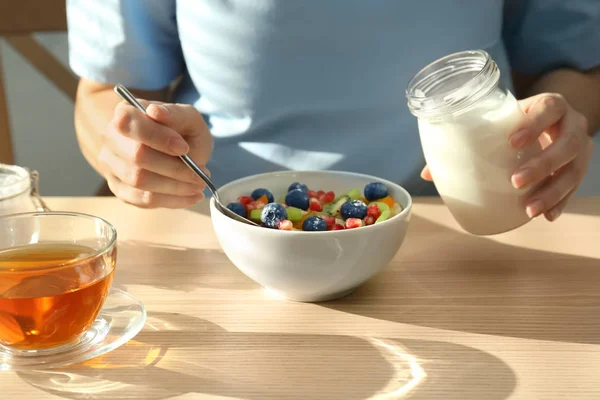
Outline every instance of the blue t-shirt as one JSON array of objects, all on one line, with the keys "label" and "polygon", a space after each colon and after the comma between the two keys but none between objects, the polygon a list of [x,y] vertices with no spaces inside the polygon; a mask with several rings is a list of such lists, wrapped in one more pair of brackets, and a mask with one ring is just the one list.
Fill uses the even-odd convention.
[{"label": "blue t-shirt", "polygon": [[468,49],[483,49],[489,52],[501,68],[503,83],[510,88],[510,67],[526,73],[539,73],[558,67],[590,68],[600,64],[600,0],[589,0],[239,0],[67,0],[71,67],[77,75],[103,83],[121,83],[133,89],[159,89],[182,77],[175,102],[194,104],[203,114],[215,138],[215,150],[208,166],[217,185],[251,174],[284,169],[302,170],[333,169],[371,174],[400,183],[414,195],[435,194],[434,187],[418,177],[424,161],[415,118],[407,111],[405,89],[410,78],[427,64],[447,54]]}]

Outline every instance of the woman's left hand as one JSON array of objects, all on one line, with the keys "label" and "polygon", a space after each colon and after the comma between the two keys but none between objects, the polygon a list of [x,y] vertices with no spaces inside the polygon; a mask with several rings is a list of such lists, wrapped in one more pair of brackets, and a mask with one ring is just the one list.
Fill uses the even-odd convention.
[{"label": "woman's left hand", "polygon": [[527,116],[524,127],[509,137],[511,146],[517,149],[539,140],[543,146],[543,151],[519,167],[511,177],[514,188],[524,188],[548,180],[533,193],[527,203],[526,213],[532,218],[544,214],[547,220],[554,221],[559,217],[569,199],[578,188],[587,171],[590,158],[593,151],[594,143],[588,132],[587,119],[571,107],[564,97],[555,93],[545,93],[519,101]]},{"label": "woman's left hand", "polygon": [[[594,144],[588,133],[587,119],[569,105],[562,95],[554,93],[544,93],[519,101],[527,117],[521,128],[510,136],[509,143],[513,148],[518,149],[539,140],[543,148],[541,153],[526,162],[514,172],[511,179],[514,187],[519,189],[528,187],[546,180],[546,182],[531,195],[526,205],[526,212],[531,218],[544,214],[547,220],[554,221],[559,217],[569,199],[578,188],[587,171]],[[433,180],[426,166],[421,175],[423,179]]]}]

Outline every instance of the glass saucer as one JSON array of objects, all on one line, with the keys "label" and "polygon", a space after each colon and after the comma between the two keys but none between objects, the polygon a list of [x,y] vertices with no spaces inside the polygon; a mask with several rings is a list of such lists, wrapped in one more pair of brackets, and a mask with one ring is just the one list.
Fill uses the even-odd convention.
[{"label": "glass saucer", "polygon": [[138,334],[145,324],[146,318],[145,306],[137,299],[131,295],[118,289],[112,288],[97,318],[89,331],[82,335],[78,341],[58,348],[38,351],[15,351],[0,345],[0,370],[24,370],[54,368],[83,362],[110,352],[126,343]]}]

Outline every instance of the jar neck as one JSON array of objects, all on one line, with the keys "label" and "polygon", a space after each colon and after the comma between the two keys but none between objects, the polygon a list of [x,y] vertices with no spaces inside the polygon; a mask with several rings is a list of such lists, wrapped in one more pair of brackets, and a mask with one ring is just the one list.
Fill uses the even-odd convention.
[{"label": "jar neck", "polygon": [[412,114],[419,118],[436,118],[448,114],[456,113],[472,105],[489,94],[499,86],[500,72],[497,65],[491,58],[488,53],[482,50],[455,53],[439,59],[427,66],[417,73],[409,83],[406,93],[409,108]]},{"label": "jar neck", "polygon": [[0,164],[0,201],[12,198],[24,194],[29,194],[31,191],[32,185],[30,173],[24,168],[18,166],[10,165]]}]

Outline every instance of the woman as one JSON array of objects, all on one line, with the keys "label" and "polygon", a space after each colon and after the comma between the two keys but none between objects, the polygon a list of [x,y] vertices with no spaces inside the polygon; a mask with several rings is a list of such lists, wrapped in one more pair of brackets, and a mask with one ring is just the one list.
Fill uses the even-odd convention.
[{"label": "woman", "polygon": [[[367,173],[401,183],[415,196],[436,193],[422,155],[415,118],[409,114],[404,97],[405,84],[424,65],[447,54],[468,49],[484,49],[499,63],[504,84],[519,96],[528,117],[525,125],[509,141],[515,148],[546,136],[552,144],[513,174],[512,183],[519,188],[550,178],[532,197],[526,208],[531,217],[544,214],[548,220],[556,219],[585,174],[593,145],[591,136],[600,126],[600,4],[597,0],[564,1],[532,0],[515,1],[445,0],[433,1],[279,0],[141,0],[90,2],[83,0],[67,0],[71,67],[81,77],[76,104],[76,129],[82,151],[89,163],[106,178],[113,193],[124,201],[142,207],[187,207],[203,198],[203,185],[176,156],[187,153],[198,163],[207,167],[218,185],[246,175],[280,169],[335,169]],[[112,89],[117,82],[126,85],[138,96],[154,103],[148,107],[149,119],[131,106],[121,104]]]}]

